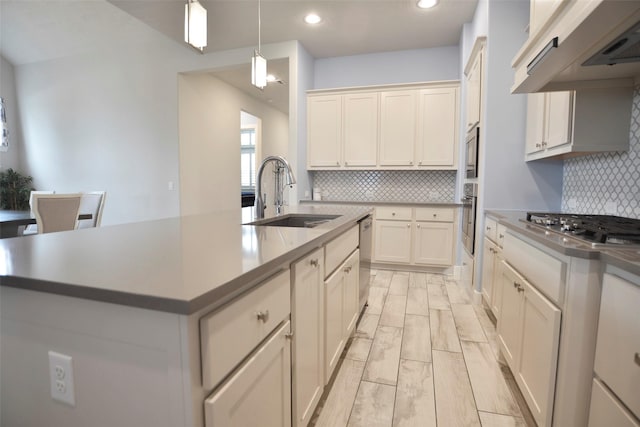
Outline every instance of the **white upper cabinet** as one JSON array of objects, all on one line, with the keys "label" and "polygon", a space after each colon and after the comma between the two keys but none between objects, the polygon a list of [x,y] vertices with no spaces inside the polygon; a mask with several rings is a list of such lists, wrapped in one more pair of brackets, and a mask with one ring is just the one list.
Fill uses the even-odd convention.
[{"label": "white upper cabinet", "polygon": [[486,37],[478,37],[474,43],[468,62],[465,68],[466,86],[466,130],[468,131],[480,123],[482,116],[482,100],[483,90],[482,86],[483,78],[483,71],[484,49]]},{"label": "white upper cabinet", "polygon": [[380,166],[412,166],[414,162],[414,150],[416,138],[416,124],[417,92],[412,90],[404,91],[381,92],[380,148]]},{"label": "white upper cabinet", "polygon": [[456,166],[457,153],[458,119],[458,91],[456,87],[421,89],[418,94],[418,127],[416,152],[418,167],[429,166],[435,168],[439,166],[450,169]]},{"label": "white upper cabinet", "polygon": [[307,152],[308,156],[308,166],[311,168],[317,167],[322,168],[338,168],[341,164],[342,130],[342,97],[338,95],[326,95],[322,96],[310,97],[308,100],[307,122],[308,140]]},{"label": "white upper cabinet", "polygon": [[308,96],[308,158],[307,167],[311,170],[347,169],[352,170],[373,170],[377,169],[394,170],[421,169],[454,170],[457,166],[459,99],[459,81],[426,83],[419,85],[409,85],[376,87],[335,91],[310,92]]},{"label": "white upper cabinet", "polygon": [[551,19],[560,8],[563,2],[568,0],[530,0],[530,14],[529,33],[532,35],[537,34]]},{"label": "white upper cabinet", "polygon": [[631,117],[632,95],[631,88],[603,88],[529,94],[527,105],[526,161],[544,158],[563,158],[608,151],[626,151],[629,147],[629,133]]},{"label": "white upper cabinet", "polygon": [[379,97],[378,93],[356,93],[344,95],[344,116],[343,120],[344,132],[344,167],[359,167],[364,166],[375,167],[377,163],[377,154]]}]

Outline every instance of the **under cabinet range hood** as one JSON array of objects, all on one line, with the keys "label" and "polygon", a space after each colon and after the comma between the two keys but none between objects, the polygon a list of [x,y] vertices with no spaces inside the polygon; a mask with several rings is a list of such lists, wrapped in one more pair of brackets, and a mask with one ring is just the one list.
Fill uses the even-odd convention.
[{"label": "under cabinet range hood", "polygon": [[582,0],[574,1],[564,0],[558,3],[551,17],[532,34],[512,62],[512,66],[515,70],[515,79],[511,93],[527,93],[577,89],[592,87],[623,86],[633,86],[635,81],[640,81],[640,0]]}]

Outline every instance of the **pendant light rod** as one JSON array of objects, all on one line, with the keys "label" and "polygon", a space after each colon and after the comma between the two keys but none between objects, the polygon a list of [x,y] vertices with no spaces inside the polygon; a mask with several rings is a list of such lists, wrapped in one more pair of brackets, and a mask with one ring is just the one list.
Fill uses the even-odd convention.
[{"label": "pendant light rod", "polygon": [[258,51],[260,54],[261,50],[261,0],[258,0]]}]

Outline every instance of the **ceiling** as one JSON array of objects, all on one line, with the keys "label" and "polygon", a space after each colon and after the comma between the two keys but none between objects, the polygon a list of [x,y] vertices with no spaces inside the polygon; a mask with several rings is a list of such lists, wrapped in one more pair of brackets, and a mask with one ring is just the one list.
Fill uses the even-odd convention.
[{"label": "ceiling", "polygon": [[[299,40],[314,58],[320,58],[400,50],[458,45],[463,24],[472,20],[478,0],[443,0],[433,9],[424,10],[417,8],[415,0],[262,0],[262,44],[294,40]],[[140,21],[182,44],[184,35],[184,0],[0,0],[0,53],[15,65],[41,61],[104,47],[113,48],[131,43],[132,37],[150,37],[139,25]],[[201,0],[208,12],[208,44],[204,53],[257,45],[257,0]],[[323,17],[323,21],[315,26],[304,24],[303,17],[312,10]]]},{"label": "ceiling", "polygon": [[[478,0],[443,0],[433,9],[424,10],[417,8],[415,0],[261,0],[261,36],[263,44],[299,40],[313,57],[320,58],[401,50],[450,46],[459,44],[463,24],[472,21]],[[130,47],[133,40],[143,42],[162,33],[187,49],[191,49],[184,41],[184,0],[0,0],[0,54],[15,65],[44,61],[98,50],[113,51]],[[208,45],[203,54],[231,49],[257,45],[257,0],[200,0],[208,12]],[[250,71],[248,67],[216,72],[217,77],[265,101],[286,112],[288,107],[287,85],[271,84],[261,93],[248,85]],[[312,11],[320,15],[324,21],[314,26],[303,23],[303,16]],[[269,72],[282,67],[280,74],[287,73],[283,80],[288,83],[288,65],[269,62]]]}]

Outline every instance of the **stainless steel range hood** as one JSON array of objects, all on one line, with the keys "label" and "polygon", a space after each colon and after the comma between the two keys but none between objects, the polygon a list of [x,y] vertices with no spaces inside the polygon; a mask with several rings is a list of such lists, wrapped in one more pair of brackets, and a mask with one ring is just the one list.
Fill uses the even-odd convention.
[{"label": "stainless steel range hood", "polygon": [[512,89],[512,93],[526,93],[576,89],[588,87],[631,86],[636,80],[640,80],[640,0],[581,0],[579,1],[564,1],[558,9],[551,24],[543,27],[537,34],[533,33],[514,59],[512,65],[515,70],[515,81]]}]

